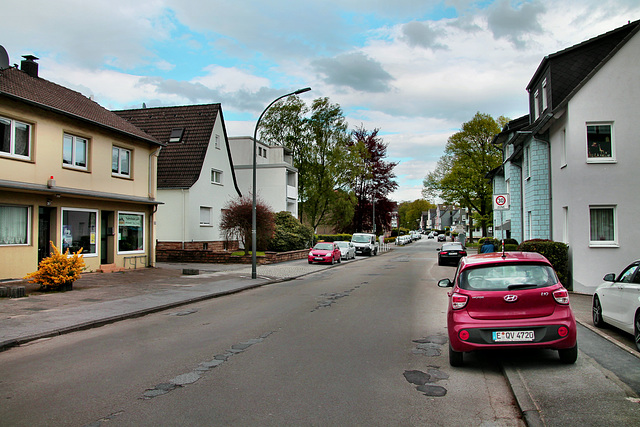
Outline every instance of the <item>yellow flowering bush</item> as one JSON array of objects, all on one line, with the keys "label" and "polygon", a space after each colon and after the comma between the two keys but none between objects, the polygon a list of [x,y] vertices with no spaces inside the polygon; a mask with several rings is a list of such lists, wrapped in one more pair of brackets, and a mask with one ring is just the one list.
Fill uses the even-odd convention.
[{"label": "yellow flowering bush", "polygon": [[82,253],[82,248],[70,257],[68,248],[63,255],[51,241],[53,250],[49,257],[45,258],[40,262],[38,270],[27,275],[23,279],[30,279],[28,283],[40,283],[44,289],[58,289],[60,286],[74,282],[80,277],[80,273],[85,269],[85,265]]}]

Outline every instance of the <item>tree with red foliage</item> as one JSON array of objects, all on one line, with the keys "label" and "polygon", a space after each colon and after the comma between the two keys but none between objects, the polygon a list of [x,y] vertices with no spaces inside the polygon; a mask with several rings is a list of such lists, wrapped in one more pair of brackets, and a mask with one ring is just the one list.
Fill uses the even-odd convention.
[{"label": "tree with red foliage", "polygon": [[[246,251],[250,251],[250,243],[252,232],[252,216],[253,200],[249,197],[245,196],[230,201],[223,210],[220,226],[220,228],[226,235],[228,240],[238,240],[242,246]],[[274,214],[270,208],[263,200],[256,199],[256,250],[266,250],[270,241],[273,237],[275,230],[275,223]]]},{"label": "tree with red foliage", "polygon": [[398,163],[385,161],[388,145],[378,136],[379,128],[369,132],[362,126],[353,130],[350,145],[351,152],[358,153],[360,173],[354,174],[352,186],[356,199],[355,213],[352,222],[344,231],[356,232],[373,230],[373,215],[375,202],[375,216],[376,232],[381,233],[386,228],[390,228],[391,214],[396,208],[397,203],[390,200],[386,197],[398,187],[393,170]]}]

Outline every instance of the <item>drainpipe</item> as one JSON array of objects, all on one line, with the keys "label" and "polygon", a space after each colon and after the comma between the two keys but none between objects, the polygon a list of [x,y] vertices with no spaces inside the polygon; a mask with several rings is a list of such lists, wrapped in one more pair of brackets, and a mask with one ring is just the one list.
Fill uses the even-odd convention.
[{"label": "drainpipe", "polygon": [[[157,205],[154,205],[150,215],[149,228],[149,258],[148,265],[154,267],[155,267],[156,251],[156,246],[155,242],[156,240],[154,222],[155,224],[155,215],[157,211]],[[154,164],[153,157],[158,157],[162,147],[160,147],[149,155],[149,164],[148,187],[148,197],[155,199],[157,194],[157,184],[154,193],[153,180],[157,175],[154,170]]]},{"label": "drainpipe", "polygon": [[520,199],[521,207],[519,212],[521,219],[521,241],[525,241],[524,212],[524,184],[522,166],[517,164],[517,163],[512,161],[511,164],[516,167],[520,169]]}]

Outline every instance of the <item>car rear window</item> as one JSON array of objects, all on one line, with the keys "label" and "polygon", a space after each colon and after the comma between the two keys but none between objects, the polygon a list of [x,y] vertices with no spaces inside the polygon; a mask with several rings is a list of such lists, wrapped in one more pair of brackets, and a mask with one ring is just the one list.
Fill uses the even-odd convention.
[{"label": "car rear window", "polygon": [[314,249],[321,250],[332,250],[333,248],[333,244],[329,243],[319,243],[315,245]]},{"label": "car rear window", "polygon": [[484,265],[464,270],[461,274],[458,282],[460,288],[470,290],[485,290],[494,291],[542,288],[556,284],[558,280],[553,268],[547,265],[539,264],[505,264]]}]

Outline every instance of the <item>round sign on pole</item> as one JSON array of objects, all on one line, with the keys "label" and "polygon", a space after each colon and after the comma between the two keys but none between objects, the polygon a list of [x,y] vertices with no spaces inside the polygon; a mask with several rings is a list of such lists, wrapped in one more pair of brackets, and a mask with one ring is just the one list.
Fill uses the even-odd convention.
[{"label": "round sign on pole", "polygon": [[507,194],[497,194],[499,195],[494,195],[493,204],[494,211],[495,210],[505,210],[509,209],[509,195]]}]

